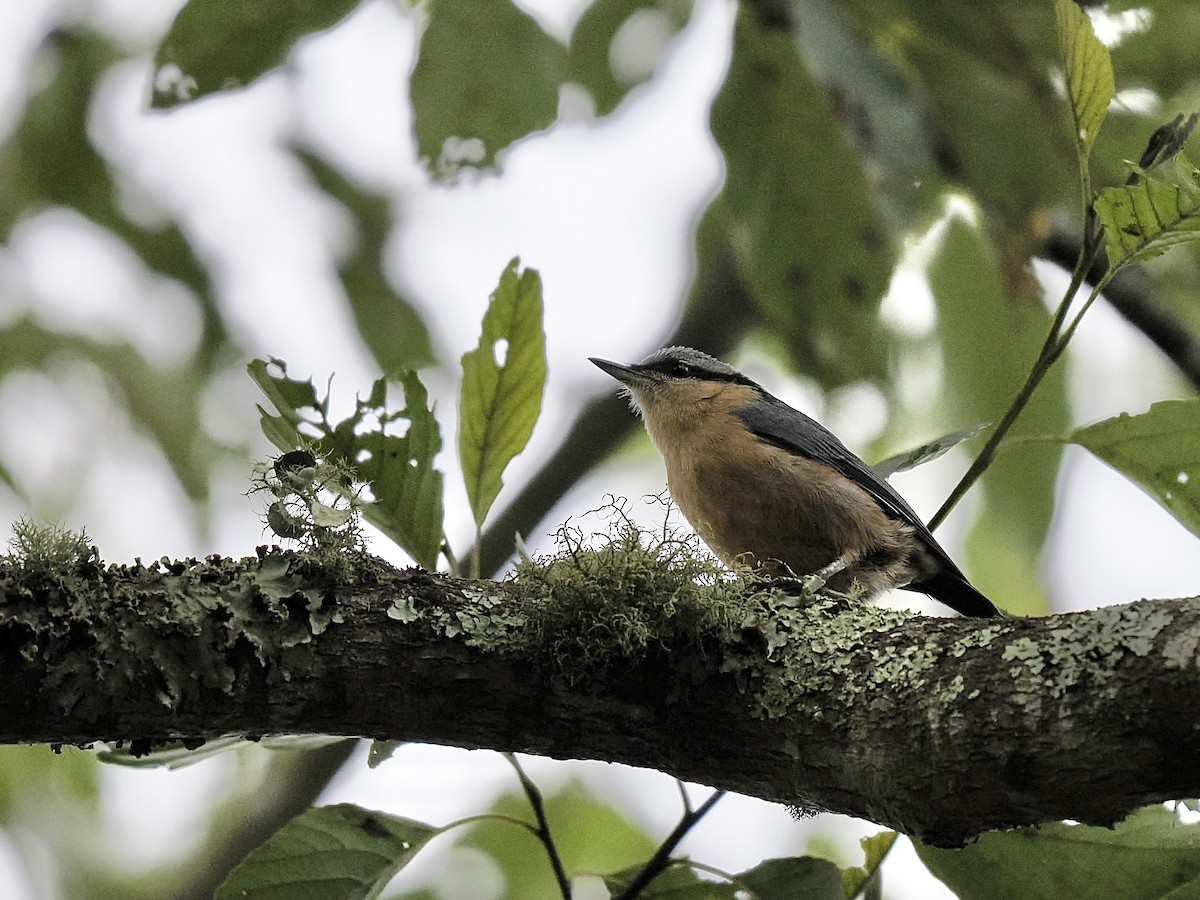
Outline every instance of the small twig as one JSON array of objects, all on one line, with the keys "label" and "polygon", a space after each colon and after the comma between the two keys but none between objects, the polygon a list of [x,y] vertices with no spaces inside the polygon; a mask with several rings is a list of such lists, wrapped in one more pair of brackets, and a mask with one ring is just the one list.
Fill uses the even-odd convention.
[{"label": "small twig", "polygon": [[[1105,288],[1104,299],[1130,324],[1154,344],[1196,388],[1200,389],[1200,340],[1176,314],[1156,298],[1154,284],[1141,268],[1135,266],[1122,269]],[[1047,240],[1044,251],[1047,258],[1065,268],[1080,254],[1083,240],[1080,234],[1055,229]],[[1087,276],[1088,282],[1097,283],[1109,268],[1106,254],[1101,254],[1094,261]]]},{"label": "small twig", "polygon": [[515,770],[537,821],[537,826],[534,833],[546,850],[557,883],[563,900],[571,900],[571,892],[570,881],[553,839],[545,812],[543,798],[539,788],[526,774],[513,753],[505,753],[504,756]]},{"label": "small twig", "polygon": [[682,804],[684,808],[685,814],[691,814],[694,810],[684,782],[680,779],[676,777],[675,781],[681,797]]},{"label": "small twig", "polygon": [[937,528],[992,463],[1002,441],[1025,408],[1042,379],[1062,353],[1085,313],[1106,281],[1102,281],[1084,303],[1081,310],[1064,330],[1069,310],[1093,263],[1103,246],[1098,239],[1082,247],[1073,271],[1070,283],[1059,305],[1042,347],[1024,383],[974,461],[928,524],[931,531]]},{"label": "small twig", "polygon": [[691,828],[727,793],[724,789],[713,792],[700,807],[685,813],[675,828],[630,884],[613,900],[634,900],[671,862],[671,854]]}]

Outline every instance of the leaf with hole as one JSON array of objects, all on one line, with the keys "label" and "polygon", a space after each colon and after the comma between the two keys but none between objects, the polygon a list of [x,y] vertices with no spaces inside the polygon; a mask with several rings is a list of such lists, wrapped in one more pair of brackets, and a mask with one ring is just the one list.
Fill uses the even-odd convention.
[{"label": "leaf with hole", "polygon": [[542,325],[543,311],[541,278],[535,269],[519,270],[519,259],[513,259],[502,273],[498,287],[491,296],[477,347],[462,356],[463,379],[460,394],[458,448],[467,491],[476,524],[481,526],[503,484],[502,473],[512,459],[526,446],[540,413],[546,374],[545,337]]},{"label": "leaf with hole", "polygon": [[1172,184],[1158,178],[1147,177],[1132,184],[1104,189],[1095,202],[1095,211],[1104,228],[1110,273],[1126,263],[1143,261],[1160,255],[1173,246],[1200,239],[1200,173],[1180,157],[1177,162],[1182,176],[1178,184]]},{"label": "leaf with hole", "polygon": [[258,0],[252,3],[231,3],[226,0],[190,0],[177,15],[155,53],[151,105],[155,108],[170,108],[215,92],[244,87],[285,61],[294,44],[306,35],[331,28],[359,6],[360,0]]}]

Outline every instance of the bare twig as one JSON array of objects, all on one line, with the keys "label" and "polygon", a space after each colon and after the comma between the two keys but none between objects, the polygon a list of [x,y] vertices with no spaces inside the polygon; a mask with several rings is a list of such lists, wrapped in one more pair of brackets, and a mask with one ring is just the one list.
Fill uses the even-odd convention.
[{"label": "bare twig", "polygon": [[515,770],[537,821],[537,827],[532,831],[546,850],[559,889],[564,900],[571,900],[571,892],[570,881],[553,838],[545,812],[544,802],[540,789],[526,774],[513,753],[503,753],[505,757]]},{"label": "bare twig", "polygon": [[686,835],[712,808],[727,792],[719,789],[711,795],[696,809],[687,811],[673,830],[643,868],[615,900],[633,900],[671,863],[671,854]]}]

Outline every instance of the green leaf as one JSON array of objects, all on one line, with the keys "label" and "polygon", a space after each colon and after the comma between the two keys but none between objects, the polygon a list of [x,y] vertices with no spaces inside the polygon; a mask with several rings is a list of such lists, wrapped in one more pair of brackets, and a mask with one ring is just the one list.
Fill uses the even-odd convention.
[{"label": "green leaf", "polygon": [[[301,381],[288,377],[283,360],[253,360],[248,366],[249,373],[279,413],[275,416],[260,408],[262,431],[282,451],[307,448],[353,469],[360,480],[370,485],[374,500],[364,507],[364,516],[422,566],[434,569],[443,538],[443,475],[432,464],[442,445],[438,425],[428,405],[426,390],[415,373],[405,372],[399,377],[405,396],[405,408],[390,412],[387,406],[387,380],[377,379],[367,399],[358,398],[354,413],[334,426],[327,419],[329,396],[319,398],[311,380]],[[408,423],[402,435],[392,433],[396,422]],[[281,372],[273,375],[269,365]]]},{"label": "green leaf", "polygon": [[848,868],[842,871],[845,900],[854,900],[865,892],[871,884],[878,888],[881,884],[881,867],[884,860],[896,842],[898,834],[892,831],[884,831],[862,838],[860,842],[865,858],[865,866]]},{"label": "green leaf", "polygon": [[844,900],[843,876],[838,867],[827,860],[806,856],[766,860],[755,867],[736,876],[738,882],[750,888],[757,900]]},{"label": "green leaf", "polygon": [[534,19],[507,0],[475,0],[469,4],[457,0],[429,0],[429,20],[421,40],[419,55],[410,83],[415,131],[419,154],[440,178],[452,174],[465,164],[480,167],[493,167],[497,153],[518,139],[550,126],[557,116],[559,88],[567,73],[567,50],[562,44],[545,33]]},{"label": "green leaf", "polygon": [[[735,900],[739,896],[737,888],[732,884],[720,882],[702,881],[691,868],[684,864],[676,864],[668,867],[646,886],[637,897],[652,900]],[[616,897],[623,893],[642,872],[646,862],[641,862],[619,872],[603,876],[604,883],[611,897]]]},{"label": "green leaf", "polygon": [[331,28],[359,6],[359,0],[257,0],[253,2],[231,3],[226,0],[190,0],[177,15],[155,54],[151,105],[155,108],[170,108],[215,92],[244,87],[263,74],[283,63],[295,43],[307,34]]},{"label": "green leaf", "polygon": [[918,854],[929,870],[959,896],[980,900],[1053,900],[1069,897],[1086,897],[1090,900],[1126,900],[1130,898],[1195,897],[1200,889],[1200,826],[1182,824],[1166,807],[1154,806],[1139,810],[1113,829],[1061,824],[983,834],[976,843],[958,850],[935,849],[913,841]]},{"label": "green leaf", "polygon": [[1129,262],[1143,261],[1160,255],[1175,245],[1200,239],[1200,172],[1184,163],[1184,180],[1179,184],[1171,184],[1157,178],[1146,177],[1136,183],[1103,189],[1095,202],[1096,213],[1104,227],[1110,272]]},{"label": "green leaf", "polygon": [[614,40],[624,27],[660,28],[673,39],[686,23],[692,7],[690,0],[593,0],[581,15],[571,35],[568,64],[570,79],[586,88],[591,93],[598,114],[604,116],[612,112],[631,89],[651,77],[651,67],[624,77],[614,69]]},{"label": "green leaf", "polygon": [[353,900],[374,897],[439,830],[418,822],[346,804],[313,808],[292,820],[235,868],[216,891],[217,900]]},{"label": "green leaf", "polygon": [[1080,158],[1085,161],[1107,115],[1110,103],[1115,93],[1115,84],[1111,59],[1108,50],[1096,36],[1089,17],[1074,0],[1054,0],[1060,42],[1065,64],[1065,71]]},{"label": "green leaf", "polygon": [[[433,460],[441,448],[440,429],[428,405],[426,389],[415,373],[407,372],[400,379],[405,399],[404,409],[389,413],[386,404],[386,392],[380,393],[378,381],[373,396],[382,396],[377,404],[359,401],[356,413],[337,425],[332,435],[318,443],[318,447],[353,465],[361,478],[370,484],[375,500],[365,508],[365,517],[427,569],[435,569],[443,537],[443,474],[433,467]],[[398,420],[407,420],[409,426],[403,436],[387,433],[387,427]],[[378,422],[378,429],[360,430],[370,421]]]},{"label": "green leaf", "polygon": [[876,474],[885,479],[898,472],[911,469],[940,457],[959,444],[974,437],[987,427],[987,422],[944,435],[910,450],[889,457],[877,463],[872,467]]},{"label": "green leaf", "polygon": [[1066,439],[1083,447],[1130,479],[1163,506],[1193,533],[1200,535],[1200,399],[1165,400],[1154,404],[1147,412],[1139,415],[1124,414],[1074,431]]},{"label": "green leaf", "polygon": [[[974,422],[998,419],[1024,381],[1050,325],[1050,314],[1040,300],[1020,302],[1008,296],[993,247],[984,234],[956,215],[947,221],[927,273],[937,306],[944,385],[936,415],[940,421]],[[965,568],[977,587],[1007,610],[1024,614],[1043,614],[1049,605],[1039,582],[1036,565],[1050,527],[1062,448],[1052,444],[1020,447],[997,458],[969,497],[975,514],[967,531]],[[1014,428],[1014,434],[1060,434],[1071,427],[1063,366],[1050,369]]]},{"label": "green leaf", "polygon": [[886,227],[879,219],[861,162],[849,145],[823,91],[807,70],[797,41],[789,32],[759,22],[750,8],[743,6],[736,23],[731,67],[711,112],[711,128],[726,161],[726,186],[719,201],[725,206],[727,231],[740,276],[770,325],[809,373],[828,386],[885,375],[889,339],[879,323],[878,307],[892,270],[893,254]]},{"label": "green leaf", "polygon": [[[602,797],[595,794],[579,780],[570,780],[559,789],[544,795],[545,814],[567,872],[604,872],[633,865],[650,857],[657,846],[638,826]],[[456,846],[469,848],[489,856],[503,874],[507,897],[537,900],[561,897],[543,849],[527,831],[502,822],[485,821],[470,827]],[[488,812],[530,821],[529,800],[522,791],[511,791],[498,797]]]},{"label": "green leaf", "polygon": [[519,259],[513,259],[502,273],[498,287],[491,296],[477,347],[462,356],[463,379],[460,398],[458,448],[467,491],[476,524],[481,526],[503,483],[501,475],[509,462],[525,447],[540,413],[546,374],[545,337],[542,325],[543,312],[541,279],[537,271],[529,268],[518,274]]}]

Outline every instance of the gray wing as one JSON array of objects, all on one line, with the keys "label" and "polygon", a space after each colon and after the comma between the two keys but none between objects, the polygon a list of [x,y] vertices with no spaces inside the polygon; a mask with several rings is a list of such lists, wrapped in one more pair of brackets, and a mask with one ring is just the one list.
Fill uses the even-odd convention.
[{"label": "gray wing", "polygon": [[935,555],[956,574],[958,569],[908,503],[884,480],[825,427],[771,395],[764,392],[759,402],[749,404],[736,412],[750,431],[763,440],[787,451],[828,465],[865,490],[888,515],[913,527],[917,534]]}]

